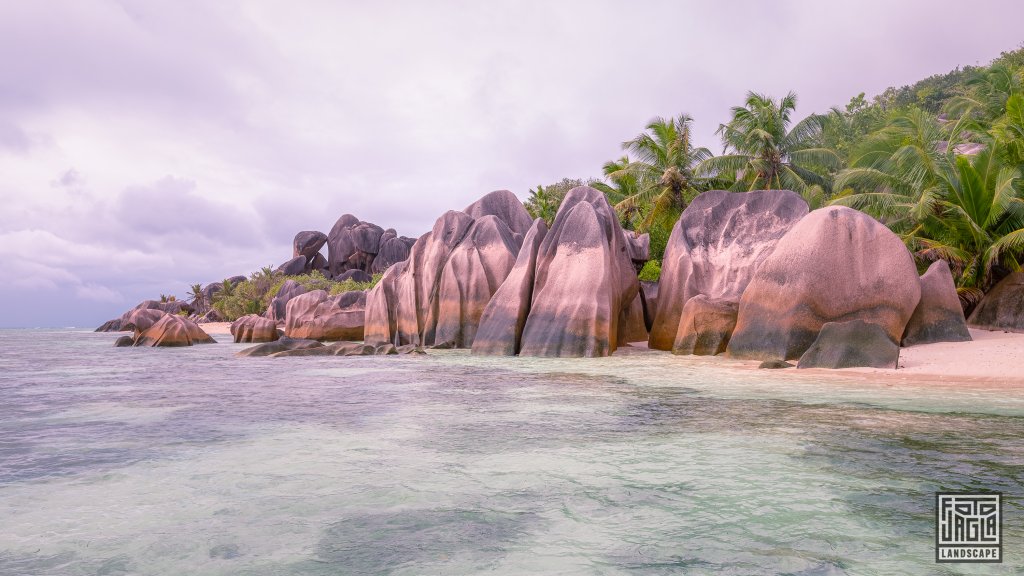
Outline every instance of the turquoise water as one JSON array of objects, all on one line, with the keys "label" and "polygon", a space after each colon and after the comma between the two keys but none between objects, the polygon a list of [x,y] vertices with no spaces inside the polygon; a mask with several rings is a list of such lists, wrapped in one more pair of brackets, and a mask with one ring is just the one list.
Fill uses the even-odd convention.
[{"label": "turquoise water", "polygon": [[[781,371],[755,371],[715,359],[695,360],[637,349],[599,360],[482,359],[454,350],[422,357],[234,358],[241,345],[222,344],[182,349],[114,349],[114,335],[74,331],[0,330],[0,574],[64,575],[127,574],[897,574],[1020,573],[1024,558],[1024,391],[846,380]],[[937,490],[1000,490],[1006,494],[1003,565],[935,565],[932,493]]]}]

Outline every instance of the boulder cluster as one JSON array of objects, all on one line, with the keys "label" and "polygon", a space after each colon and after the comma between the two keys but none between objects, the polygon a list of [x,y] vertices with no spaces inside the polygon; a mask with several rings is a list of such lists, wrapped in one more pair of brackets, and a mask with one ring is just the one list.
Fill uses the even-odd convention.
[{"label": "boulder cluster", "polygon": [[798,360],[798,367],[829,367],[868,366],[896,368],[900,345],[970,339],[950,272],[944,262],[937,262],[919,279],[913,257],[896,234],[866,214],[846,207],[827,207],[808,213],[806,203],[795,193],[779,189],[743,193],[713,191],[702,194],[685,210],[668,241],[659,288],[659,302],[649,341],[650,347],[685,354],[710,355],[724,353],[732,357],[770,361]]},{"label": "boulder cluster", "polygon": [[[812,211],[798,194],[781,189],[744,192],[709,191],[695,198],[678,219],[668,240],[659,282],[640,282],[637,275],[649,257],[650,237],[623,229],[603,193],[583,185],[567,193],[551,225],[531,218],[518,197],[506,190],[489,193],[462,210],[443,213],[431,230],[414,241],[346,213],[329,232],[303,231],[294,236],[292,258],[277,269],[289,275],[319,271],[328,278],[368,281],[373,274],[383,274],[372,290],[337,293],[307,289],[290,278],[274,293],[267,311],[238,318],[230,328],[235,342],[259,344],[241,353],[246,356],[373,355],[421,352],[425,348],[468,348],[476,355],[564,357],[607,356],[626,343],[644,342],[651,348],[689,355],[717,355],[762,360],[763,367],[800,367],[897,366],[901,346],[971,339],[949,267],[937,260],[920,277],[913,257],[895,233],[861,211],[835,206]],[[99,329],[134,331],[123,343],[134,345],[180,345],[211,340],[186,316],[202,313],[183,302],[146,301]],[[1024,330],[1024,272],[1005,278],[975,309],[969,324],[992,329]],[[213,283],[202,290],[209,302],[224,283]]]}]

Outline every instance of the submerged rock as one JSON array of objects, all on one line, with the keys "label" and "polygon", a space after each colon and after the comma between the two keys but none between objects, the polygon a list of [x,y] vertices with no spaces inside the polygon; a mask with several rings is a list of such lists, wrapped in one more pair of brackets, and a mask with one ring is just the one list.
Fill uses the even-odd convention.
[{"label": "submerged rock", "polygon": [[827,368],[832,369],[856,367],[897,368],[900,348],[889,336],[884,327],[858,319],[844,322],[828,322],[823,325],[815,340],[799,359],[797,368]]},{"label": "submerged rock", "polygon": [[1015,272],[1006,277],[987,293],[972,313],[968,321],[969,326],[989,330],[1000,330],[1014,332],[1024,332],[1024,272]]},{"label": "submerged rock", "polygon": [[649,346],[656,349],[671,350],[676,342],[684,306],[692,297],[702,294],[710,298],[738,301],[760,265],[774,251],[779,240],[808,213],[807,203],[797,194],[787,190],[764,190],[741,193],[716,190],[702,193],[686,208],[674,227],[667,244],[658,287],[657,310],[653,317]]},{"label": "submerged rock", "polygon": [[682,311],[676,338],[672,350],[673,355],[715,355],[725,352],[731,335],[735,327],[738,310],[738,302],[717,298],[710,298],[702,293],[688,300]]},{"label": "submerged rock", "polygon": [[761,362],[758,366],[759,369],[779,369],[792,368],[796,366],[791,363],[781,360],[775,359],[777,360],[766,360]]},{"label": "submerged rock", "polygon": [[317,348],[323,347],[324,344],[315,340],[293,339],[286,336],[272,342],[261,344],[248,348],[236,353],[236,356],[243,357],[259,357],[270,356],[284,351]]},{"label": "submerged rock", "polygon": [[764,359],[797,359],[812,345],[825,323],[861,320],[880,326],[892,342],[898,342],[920,298],[921,288],[913,258],[900,239],[883,225],[864,213],[846,207],[827,207],[810,213],[794,226],[780,239],[772,253],[761,263],[741,297],[736,327],[728,345],[728,355],[739,358]]},{"label": "submerged rock", "polygon": [[905,346],[938,342],[956,342],[972,340],[964,316],[948,264],[943,260],[938,260],[929,266],[928,270],[920,277],[921,291],[921,298],[907,325],[900,343]]}]

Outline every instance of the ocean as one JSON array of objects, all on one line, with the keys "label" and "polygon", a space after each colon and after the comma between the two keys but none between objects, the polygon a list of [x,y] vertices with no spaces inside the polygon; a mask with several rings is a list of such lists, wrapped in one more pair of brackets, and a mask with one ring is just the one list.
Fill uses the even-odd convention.
[{"label": "ocean", "polygon": [[[824,376],[792,370],[754,370],[723,359],[699,359],[629,348],[603,359],[478,358],[465,351],[432,351],[426,356],[268,358],[235,358],[242,346],[228,342],[182,349],[112,348],[116,335],[70,330],[0,330],[0,575],[575,574],[1021,574],[1024,557],[1024,390],[984,385],[956,386],[894,381],[880,383],[859,375]],[[935,564],[935,491],[998,491],[1004,493],[1003,565]]]}]

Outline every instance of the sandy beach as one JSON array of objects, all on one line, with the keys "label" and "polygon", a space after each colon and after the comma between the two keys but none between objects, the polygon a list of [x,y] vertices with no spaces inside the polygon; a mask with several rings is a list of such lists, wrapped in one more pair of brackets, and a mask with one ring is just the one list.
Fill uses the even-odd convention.
[{"label": "sandy beach", "polygon": [[206,323],[202,323],[197,325],[208,334],[212,336],[217,335],[222,335],[226,334],[230,335],[230,330],[231,322],[210,322]]}]

